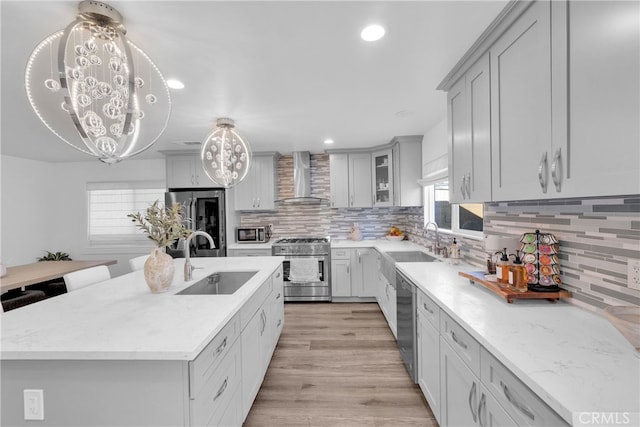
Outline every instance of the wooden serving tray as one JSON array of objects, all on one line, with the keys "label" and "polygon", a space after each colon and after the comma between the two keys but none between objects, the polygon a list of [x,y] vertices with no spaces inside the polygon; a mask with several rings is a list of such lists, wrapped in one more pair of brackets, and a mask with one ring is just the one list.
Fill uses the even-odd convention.
[{"label": "wooden serving tray", "polygon": [[509,303],[511,303],[516,299],[546,299],[553,302],[561,298],[571,298],[571,291],[562,290],[555,292],[534,292],[536,291],[518,292],[505,288],[501,288],[497,282],[491,282],[484,279],[485,273],[479,271],[477,272],[459,272],[459,275],[468,279],[473,283],[478,283],[489,289],[504,299]]}]

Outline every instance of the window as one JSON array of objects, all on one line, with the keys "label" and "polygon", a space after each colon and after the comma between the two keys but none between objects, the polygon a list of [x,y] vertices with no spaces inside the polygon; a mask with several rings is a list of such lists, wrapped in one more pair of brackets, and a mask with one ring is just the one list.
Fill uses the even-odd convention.
[{"label": "window", "polygon": [[88,239],[90,244],[105,245],[138,245],[149,240],[144,235],[126,215],[135,212],[144,212],[149,205],[159,199],[163,205],[165,189],[163,182],[136,181],[138,182],[109,182],[87,183],[88,217]]},{"label": "window", "polygon": [[424,216],[425,224],[430,221],[435,222],[438,226],[439,230],[449,230],[454,233],[481,238],[483,229],[483,204],[450,204],[449,199],[448,181],[442,181],[424,187]]}]

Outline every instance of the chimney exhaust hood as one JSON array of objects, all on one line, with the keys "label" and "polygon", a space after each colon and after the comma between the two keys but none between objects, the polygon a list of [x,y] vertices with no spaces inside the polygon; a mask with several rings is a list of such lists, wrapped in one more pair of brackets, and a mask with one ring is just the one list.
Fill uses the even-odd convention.
[{"label": "chimney exhaust hood", "polygon": [[277,203],[282,203],[291,204],[295,203],[300,204],[320,204],[324,202],[328,203],[328,199],[311,196],[311,170],[310,151],[299,151],[297,152],[293,152],[293,182],[294,192],[293,197],[284,199],[276,200]]}]

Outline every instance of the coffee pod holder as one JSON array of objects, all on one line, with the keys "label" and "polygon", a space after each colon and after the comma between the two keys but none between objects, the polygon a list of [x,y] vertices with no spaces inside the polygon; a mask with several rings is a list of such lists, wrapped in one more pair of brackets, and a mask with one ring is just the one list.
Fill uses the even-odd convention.
[{"label": "coffee pod holder", "polygon": [[536,229],[534,233],[524,233],[520,239],[520,250],[523,254],[522,259],[524,265],[527,272],[527,280],[529,290],[539,292],[556,292],[561,290],[560,285],[561,285],[559,251],[558,240],[553,234],[543,233]]}]

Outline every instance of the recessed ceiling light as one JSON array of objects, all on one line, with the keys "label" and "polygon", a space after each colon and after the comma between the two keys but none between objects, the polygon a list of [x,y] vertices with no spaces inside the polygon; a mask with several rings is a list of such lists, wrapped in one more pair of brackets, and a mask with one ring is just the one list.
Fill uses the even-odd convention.
[{"label": "recessed ceiling light", "polygon": [[395,113],[396,117],[402,118],[406,118],[411,116],[415,113],[413,111],[409,110],[400,110]]},{"label": "recessed ceiling light", "polygon": [[376,24],[372,24],[364,28],[361,33],[361,38],[366,41],[376,41],[382,38],[385,33],[385,29],[381,26]]},{"label": "recessed ceiling light", "polygon": [[166,82],[168,87],[172,89],[182,89],[184,88],[184,84],[180,81],[175,79],[168,79]]},{"label": "recessed ceiling light", "polygon": [[332,139],[325,139],[324,142],[326,144],[333,144],[334,142],[334,140]]}]

